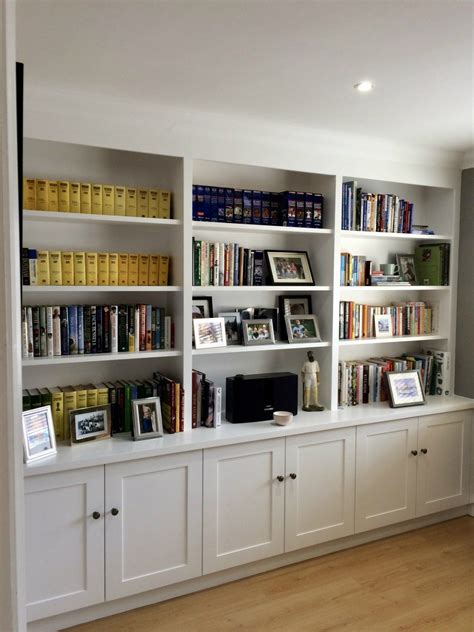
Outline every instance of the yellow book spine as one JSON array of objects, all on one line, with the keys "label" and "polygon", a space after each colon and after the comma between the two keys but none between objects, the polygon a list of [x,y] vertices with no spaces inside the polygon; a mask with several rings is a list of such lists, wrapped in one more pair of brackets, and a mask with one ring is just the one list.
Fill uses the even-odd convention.
[{"label": "yellow book spine", "polygon": [[85,252],[74,252],[74,285],[86,285],[86,265]]},{"label": "yellow book spine", "polygon": [[50,277],[50,285],[63,285],[62,272],[62,255],[61,251],[50,251],[49,255]]},{"label": "yellow book spine", "polygon": [[159,255],[149,255],[149,272],[148,285],[155,286],[159,285]]},{"label": "yellow book spine", "polygon": [[63,389],[64,399],[64,439],[69,441],[70,437],[70,421],[69,414],[71,410],[75,410],[77,407],[77,396],[76,391],[71,388],[73,387],[67,387]]},{"label": "yellow book spine", "polygon": [[50,285],[50,272],[49,251],[37,251],[37,285]]},{"label": "yellow book spine", "polygon": [[70,212],[70,185],[68,181],[60,181],[58,184],[59,190],[58,207],[60,212]]},{"label": "yellow book spine", "polygon": [[137,188],[127,188],[126,193],[126,216],[137,216]]},{"label": "yellow book spine", "polygon": [[48,181],[48,211],[55,212],[59,211],[59,187],[57,181]]},{"label": "yellow book spine", "polygon": [[138,189],[137,196],[137,216],[142,217],[149,217],[149,198],[148,189]]},{"label": "yellow book spine", "polygon": [[52,406],[51,404],[53,422],[55,433],[56,440],[60,441],[64,440],[64,427],[63,423],[64,411],[64,399],[63,392],[57,387],[49,389],[52,396]]},{"label": "yellow book spine", "polygon": [[70,213],[81,213],[81,187],[80,183],[75,182],[70,184]]},{"label": "yellow book spine", "polygon": [[84,214],[90,214],[92,211],[92,197],[91,184],[87,183],[81,183],[80,188],[80,212]]},{"label": "yellow book spine", "polygon": [[37,210],[46,211],[48,210],[48,180],[36,179],[36,198]]},{"label": "yellow book spine", "polygon": [[103,198],[102,185],[98,184],[92,184],[92,213],[97,214],[103,214]]},{"label": "yellow book spine", "polygon": [[122,186],[115,186],[115,215],[120,216],[126,216],[126,188]]},{"label": "yellow book spine", "polygon": [[91,384],[92,385],[87,385],[87,407],[91,407],[96,406],[99,404],[97,403],[98,397],[98,390],[95,386]]},{"label": "yellow book spine", "polygon": [[170,219],[171,215],[171,192],[167,190],[159,190],[159,217],[165,219]]},{"label": "yellow book spine", "polygon": [[128,265],[129,255],[126,253],[119,253],[118,257],[119,261],[118,272],[118,285],[128,285]]},{"label": "yellow book spine", "polygon": [[131,286],[138,286],[139,268],[139,254],[130,253],[128,256],[128,280],[127,284]]},{"label": "yellow book spine", "polygon": [[77,408],[86,408],[88,404],[87,403],[87,389],[83,386],[82,385],[73,387],[76,391],[76,402]]},{"label": "yellow book spine", "polygon": [[118,285],[119,273],[119,257],[118,253],[109,253],[109,284],[114,286]]},{"label": "yellow book spine", "polygon": [[159,191],[156,189],[149,189],[149,218],[159,218]]},{"label": "yellow book spine", "polygon": [[98,285],[109,286],[109,253],[98,253]]},{"label": "yellow book spine", "polygon": [[37,210],[36,206],[36,183],[35,179],[28,178],[24,177],[23,180],[23,205],[24,209],[29,210]]},{"label": "yellow book spine", "polygon": [[96,386],[97,390],[97,405],[99,406],[108,404],[108,399],[109,395],[108,388],[103,384],[99,384]]},{"label": "yellow book spine", "polygon": [[61,252],[62,270],[62,285],[75,285],[74,272],[74,252]]},{"label": "yellow book spine", "polygon": [[139,255],[139,266],[138,283],[140,286],[144,286],[148,285],[149,273],[149,267],[150,259],[149,255]]},{"label": "yellow book spine", "polygon": [[115,187],[111,185],[103,185],[103,206],[102,215],[114,215],[115,211],[115,199],[114,201],[115,193]]},{"label": "yellow book spine", "polygon": [[160,255],[159,274],[159,285],[162,286],[168,285],[169,262],[169,256],[164,256]]},{"label": "yellow book spine", "polygon": [[86,252],[86,284],[92,286],[98,286],[98,253],[94,252]]}]

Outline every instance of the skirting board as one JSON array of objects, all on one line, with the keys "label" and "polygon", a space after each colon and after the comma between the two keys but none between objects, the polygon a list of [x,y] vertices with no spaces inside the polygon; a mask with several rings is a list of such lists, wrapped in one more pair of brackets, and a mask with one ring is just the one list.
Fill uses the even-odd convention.
[{"label": "skirting board", "polygon": [[220,585],[296,563],[389,537],[455,518],[467,515],[474,516],[474,504],[461,507],[355,535],[295,551],[208,575],[158,589],[142,593],[49,618],[28,623],[28,632],[56,632],[72,626],[157,603],[163,601]]}]

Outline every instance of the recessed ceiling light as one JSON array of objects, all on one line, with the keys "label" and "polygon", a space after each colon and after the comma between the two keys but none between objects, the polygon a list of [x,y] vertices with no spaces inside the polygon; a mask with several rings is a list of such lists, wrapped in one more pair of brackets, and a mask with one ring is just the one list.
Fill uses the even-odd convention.
[{"label": "recessed ceiling light", "polygon": [[355,84],[354,88],[360,92],[369,92],[373,90],[374,86],[373,82],[366,80],[363,81]]}]

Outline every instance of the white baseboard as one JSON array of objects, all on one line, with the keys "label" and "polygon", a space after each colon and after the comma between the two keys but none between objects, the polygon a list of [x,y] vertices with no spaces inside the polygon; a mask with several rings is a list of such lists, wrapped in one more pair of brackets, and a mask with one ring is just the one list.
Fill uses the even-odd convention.
[{"label": "white baseboard", "polygon": [[156,603],[209,588],[292,564],[332,553],[448,520],[465,515],[474,516],[474,504],[457,508],[355,535],[280,555],[253,563],[222,571],[151,591],[104,603],[34,622],[28,623],[28,632],[56,632],[65,628]]}]

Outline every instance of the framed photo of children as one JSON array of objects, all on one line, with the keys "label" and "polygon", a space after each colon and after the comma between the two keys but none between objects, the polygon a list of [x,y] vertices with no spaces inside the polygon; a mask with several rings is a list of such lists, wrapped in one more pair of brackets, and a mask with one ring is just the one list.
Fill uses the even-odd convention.
[{"label": "framed photo of children", "polygon": [[422,405],[426,403],[425,395],[423,389],[419,371],[417,370],[411,370],[400,372],[389,372],[385,373],[388,387],[389,399],[390,406],[394,408],[419,405]]},{"label": "framed photo of children", "polygon": [[159,437],[163,436],[163,430],[160,397],[151,397],[142,399],[132,400],[133,420],[133,440],[140,440]]},{"label": "framed photo of children", "polygon": [[242,328],[244,344],[249,346],[256,345],[267,345],[275,343],[273,324],[272,319],[258,319],[242,320]]},{"label": "framed photo of children", "polygon": [[308,253],[304,251],[271,251],[267,250],[265,252],[270,282],[273,285],[314,285],[314,281],[309,260]]},{"label": "framed photo of children", "polygon": [[45,406],[22,412],[22,425],[25,463],[30,463],[57,453],[54,428],[50,406]]},{"label": "framed photo of children", "polygon": [[110,438],[111,434],[111,405],[105,405],[76,409],[70,411],[69,416],[71,444],[103,439]]},{"label": "framed photo of children", "polygon": [[286,315],[285,318],[287,334],[289,343],[320,342],[321,340],[317,318],[314,314],[309,314],[307,315]]},{"label": "framed photo of children", "polygon": [[226,338],[224,317],[218,318],[209,318],[197,319],[193,321],[195,344],[196,349],[226,346],[227,341]]}]

